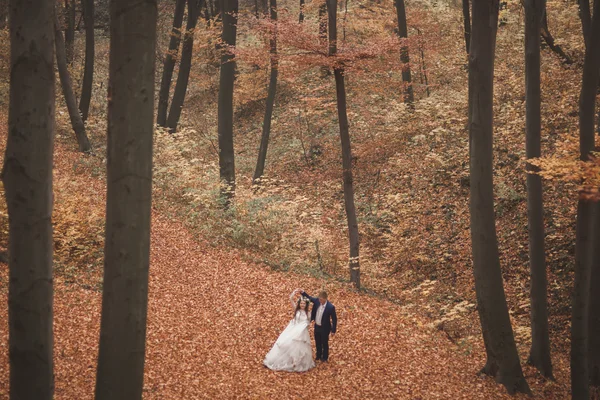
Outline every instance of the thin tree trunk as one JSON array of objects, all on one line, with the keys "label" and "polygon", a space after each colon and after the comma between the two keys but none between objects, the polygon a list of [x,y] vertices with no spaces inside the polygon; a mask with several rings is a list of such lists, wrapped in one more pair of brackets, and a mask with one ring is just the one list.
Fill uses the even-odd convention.
[{"label": "thin tree trunk", "polygon": [[53,198],[52,180],[55,104],[54,42],[53,34],[54,1],[40,0],[35,3],[36,13],[31,12],[31,1],[10,0],[10,60],[11,66],[8,135],[2,177],[8,210],[9,248],[8,318],[10,373],[9,391],[11,399],[52,400],[54,389],[53,362],[53,293],[52,266],[53,244],[51,219]]},{"label": "thin tree trunk", "polygon": [[[571,382],[573,399],[589,399],[589,340],[588,336],[589,328],[590,281],[591,277],[593,244],[593,224],[595,209],[594,203],[580,197],[578,204],[576,239],[575,277],[572,304],[571,347]],[[595,138],[594,132],[595,100],[598,84],[600,60],[600,49],[596,46],[587,45],[586,48],[579,105],[580,147],[580,157],[582,161],[588,161],[590,152],[594,150]],[[589,40],[591,44],[600,42],[600,0],[594,0],[594,13],[590,28]]]},{"label": "thin tree trunk", "polygon": [[79,107],[83,121],[86,121],[88,117],[91,98],[93,85],[94,59],[95,49],[94,36],[94,0],[82,0],[81,2],[84,16],[86,39],[85,56],[85,63],[81,95]]},{"label": "thin tree trunk", "polygon": [[299,9],[299,23],[302,23],[304,20],[304,12],[305,0],[300,0]]},{"label": "thin tree trunk", "polygon": [[[174,20],[168,50],[164,61],[161,84],[159,93],[159,97],[157,113],[157,124],[162,127],[166,127],[167,119],[167,113],[169,98],[171,84],[174,68],[179,50],[181,38],[181,29],[185,8],[186,0],[176,0],[176,4],[174,14]],[[188,15],[188,21],[190,18]]]},{"label": "thin tree trunk", "polygon": [[411,107],[414,102],[414,98],[413,89],[411,81],[411,76],[409,52],[407,41],[408,29],[407,27],[405,5],[404,0],[395,0],[398,24],[398,32],[399,36],[402,41],[400,52],[400,56],[402,64],[402,78],[404,85],[404,102]]},{"label": "thin tree trunk", "polygon": [[275,100],[278,72],[277,37],[277,5],[276,0],[270,0],[270,18],[273,25],[270,41],[270,60],[271,66],[270,77],[266,107],[263,123],[263,128],[257,163],[253,179],[254,182],[258,183],[264,172],[271,127],[271,122]]},{"label": "thin tree trunk", "polygon": [[186,30],[184,37],[180,65],[178,76],[170,109],[166,125],[171,133],[176,132],[180,118],[184,102],[190,75],[193,52],[193,44],[195,31],[201,8],[200,0],[188,0],[188,19],[186,25]]},{"label": "thin tree trunk", "polygon": [[86,152],[91,150],[91,146],[85,131],[85,126],[78,110],[71,79],[66,60],[65,42],[59,24],[58,17],[55,13],[55,41],[57,65],[63,93],[70,117],[71,123],[76,136],[80,151]]},{"label": "thin tree trunk", "polygon": [[68,64],[72,66],[74,59],[74,51],[75,29],[75,21],[76,17],[75,0],[65,0],[65,36],[66,58]]},{"label": "thin tree trunk", "polygon": [[[550,353],[550,344],[548,322],[547,285],[544,238],[543,195],[542,181],[540,176],[531,172],[538,170],[528,163],[527,172],[529,251],[529,256],[531,276],[531,318],[532,342],[528,362],[539,370],[544,377],[553,378]],[[541,156],[541,99],[540,76],[540,33],[541,22],[545,5],[545,0],[525,0],[525,57],[526,115],[526,152],[527,158],[537,158]]]},{"label": "thin tree trunk", "polygon": [[222,20],[222,2],[226,0],[214,0],[215,10],[215,16],[219,22],[219,20]]},{"label": "thin tree trunk", "polygon": [[[356,288],[360,288],[359,236],[358,225],[354,200],[351,144],[349,132],[349,126],[347,114],[347,103],[344,79],[344,70],[343,65],[336,65],[334,68],[334,74],[336,86],[337,105],[340,130],[340,136],[342,151],[343,181],[344,200],[349,234],[349,261],[350,281],[354,283]],[[327,0],[329,35],[329,56],[334,56],[337,52],[337,0]]]},{"label": "thin tree trunk", "polygon": [[419,28],[417,28],[417,32],[419,36],[419,47],[421,59],[421,70],[423,78],[421,80],[423,84],[424,82],[427,97],[431,96],[430,95],[430,90],[428,84],[427,70],[425,61],[424,57],[425,57],[421,32]]},{"label": "thin tree trunk", "polygon": [[578,0],[579,12],[580,20],[581,18],[583,36],[586,47],[588,47],[591,33],[591,29],[592,20],[589,0]]},{"label": "thin tree trunk", "polygon": [[327,13],[327,4],[326,0],[322,0],[324,1],[319,5],[319,10],[318,14],[319,20],[319,42],[324,48],[327,43],[327,30],[328,32],[327,21],[328,16]]},{"label": "thin tree trunk", "polygon": [[0,0],[0,30],[2,30],[6,28],[8,24],[9,3],[9,0]]},{"label": "thin tree trunk", "polygon": [[463,23],[464,29],[464,34],[466,49],[467,54],[469,54],[470,39],[471,33],[470,9],[469,0],[462,0]]},{"label": "thin tree trunk", "polygon": [[563,51],[560,45],[556,44],[552,35],[549,30],[548,24],[547,11],[544,7],[541,29],[541,35],[545,42],[547,46],[561,58],[565,64],[572,64],[573,60]]},{"label": "thin tree trunk", "polygon": [[[225,207],[228,207],[235,192],[235,163],[233,139],[233,94],[236,64],[234,54],[228,49],[223,49],[223,53],[221,58],[220,79],[218,102],[218,133],[221,192]],[[238,0],[223,0],[223,10],[222,17],[223,23],[222,40],[225,45],[234,48],[236,44],[238,4]]]},{"label": "thin tree trunk", "polygon": [[590,383],[593,386],[600,387],[600,297],[598,294],[600,291],[600,202],[596,202],[595,207],[596,209],[595,214],[593,237],[594,249],[592,263],[592,268],[590,284],[589,328],[589,361]]},{"label": "thin tree trunk", "polygon": [[156,1],[120,0],[110,0],[110,46],[107,148],[107,188],[105,257],[98,367],[95,392],[96,400],[121,400],[141,399],[143,386],[148,288],[152,183],[152,152],[154,125],[153,121],[157,11]]},{"label": "thin tree trunk", "polygon": [[503,285],[495,224],[493,182],[493,84],[495,49],[498,14],[498,0],[473,0],[473,21],[469,60],[469,85],[470,101],[469,110],[470,164],[470,199],[471,233],[475,283],[478,308],[486,351],[487,361],[482,372],[495,378],[497,382],[503,384],[510,393],[520,392],[531,393],[523,375],[510,321]]},{"label": "thin tree trunk", "polygon": [[210,7],[210,12],[211,18],[214,18],[216,16],[215,11],[213,4],[214,0],[207,0],[207,3]]}]

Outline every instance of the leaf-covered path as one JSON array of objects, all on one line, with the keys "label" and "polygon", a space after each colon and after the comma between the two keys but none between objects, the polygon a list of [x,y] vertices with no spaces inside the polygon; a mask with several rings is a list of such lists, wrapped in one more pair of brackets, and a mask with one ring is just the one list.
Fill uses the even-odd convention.
[{"label": "leaf-covered path", "polygon": [[[146,370],[144,397],[148,399],[247,398],[297,399],[301,398],[412,399],[486,399],[507,397],[502,389],[490,380],[477,377],[476,372],[483,360],[464,355],[440,333],[425,327],[424,321],[405,313],[402,308],[389,302],[356,293],[338,284],[328,287],[339,314],[338,335],[332,340],[330,362],[303,374],[273,372],[262,366],[262,359],[291,316],[287,295],[297,286],[316,293],[323,282],[305,276],[275,272],[263,267],[246,263],[233,253],[215,250],[194,240],[184,225],[155,213],[153,223]],[[55,300],[55,341],[56,399],[92,399],[101,305],[100,293],[57,278]],[[7,323],[0,324],[0,398],[7,397]],[[6,265],[2,265],[2,304],[0,320],[6,321]]]}]

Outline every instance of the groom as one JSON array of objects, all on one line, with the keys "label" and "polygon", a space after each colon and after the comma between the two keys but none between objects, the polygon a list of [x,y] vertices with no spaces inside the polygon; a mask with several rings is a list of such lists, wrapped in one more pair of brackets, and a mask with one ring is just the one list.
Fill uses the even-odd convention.
[{"label": "groom", "polygon": [[337,321],[337,317],[334,305],[327,301],[328,296],[326,291],[320,291],[318,298],[312,297],[302,290],[302,296],[307,297],[313,304],[311,315],[311,321],[315,321],[314,330],[314,334],[316,346],[316,360],[327,362],[329,353],[329,335],[334,336],[336,332]]}]

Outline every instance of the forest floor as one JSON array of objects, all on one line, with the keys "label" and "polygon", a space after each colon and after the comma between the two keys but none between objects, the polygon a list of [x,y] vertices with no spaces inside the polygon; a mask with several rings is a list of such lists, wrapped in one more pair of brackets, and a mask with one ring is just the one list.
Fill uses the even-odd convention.
[{"label": "forest floor", "polygon": [[[477,373],[484,363],[484,351],[472,351],[454,343],[426,319],[400,304],[356,292],[343,282],[326,282],[339,316],[338,334],[332,339],[330,362],[305,373],[272,372],[262,365],[263,358],[291,317],[288,294],[299,286],[314,294],[326,283],[317,278],[290,272],[278,272],[267,267],[246,262],[238,251],[217,249],[198,239],[178,220],[154,208],[153,213],[148,320],[144,399],[238,398],[263,398],[292,399],[317,397],[327,399],[348,398],[363,399],[491,399],[510,398],[503,387]],[[101,294],[98,285],[101,268],[91,268],[88,275],[80,271],[71,275],[58,264],[55,279],[54,312],[56,399],[89,399],[93,398],[100,324]],[[94,209],[103,209],[105,181],[79,172],[76,167],[83,156],[67,148],[58,140],[55,159],[55,185],[62,188],[56,195],[65,196],[65,184],[96,205]],[[559,399],[568,398],[568,378],[565,363],[556,363],[558,382],[546,382],[526,366],[526,374],[536,398]],[[0,399],[8,398],[8,333],[6,322],[0,324]],[[0,264],[0,321],[7,321],[7,297],[8,269],[6,264]]]}]

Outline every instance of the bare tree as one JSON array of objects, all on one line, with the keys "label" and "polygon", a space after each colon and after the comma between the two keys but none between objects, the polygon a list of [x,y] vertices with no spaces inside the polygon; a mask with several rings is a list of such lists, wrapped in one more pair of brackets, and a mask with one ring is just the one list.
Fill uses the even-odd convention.
[{"label": "bare tree", "polygon": [[85,29],[85,61],[81,95],[79,107],[83,121],[86,121],[88,117],[93,85],[94,60],[95,50],[94,17],[94,0],[81,0]]},{"label": "bare tree", "polygon": [[8,21],[9,5],[9,1],[7,0],[0,0],[0,30],[6,28],[7,26]]},{"label": "bare tree", "polygon": [[[589,322],[590,286],[593,250],[593,224],[595,208],[594,203],[580,196],[577,213],[575,276],[572,303],[571,347],[571,383],[573,399],[589,399]],[[596,46],[590,44],[600,42],[600,0],[594,0],[594,12],[589,29],[589,33],[585,38],[587,43],[583,69],[582,84],[579,102],[580,152],[580,160],[585,161],[589,160],[589,153],[594,150],[595,141],[594,128],[595,105],[596,93],[599,81],[600,49]],[[583,14],[589,14],[590,10],[579,10]]]},{"label": "bare tree", "polygon": [[561,46],[556,43],[549,29],[548,23],[547,12],[546,6],[544,8],[541,29],[541,35],[545,42],[548,47],[562,59],[565,64],[572,64],[573,62],[570,56],[563,51]]},{"label": "bare tree", "polygon": [[[538,170],[529,163],[527,165],[528,217],[529,241],[529,257],[531,276],[531,317],[532,343],[528,362],[539,370],[546,377],[552,377],[552,369],[548,323],[547,286],[544,238],[543,197],[542,181],[540,175],[533,173]],[[526,150],[527,158],[537,158],[541,156],[541,99],[540,76],[540,29],[545,7],[545,0],[525,0],[525,62],[526,110]]]},{"label": "bare tree", "polygon": [[75,0],[65,0],[65,7],[64,11],[65,19],[65,35],[66,59],[68,64],[72,66],[74,59],[74,51],[75,29],[76,11]]},{"label": "bare tree", "polygon": [[36,12],[31,12],[32,2],[23,0],[10,0],[10,58],[11,68],[8,136],[2,176],[8,210],[9,242],[9,283],[8,308],[10,376],[10,399],[30,399],[49,400],[53,398],[54,387],[53,366],[53,299],[52,266],[53,244],[51,216],[53,199],[52,180],[55,104],[54,43],[53,25],[54,1],[40,0],[35,2]]},{"label": "bare tree", "polygon": [[176,131],[179,121],[184,102],[190,75],[193,52],[193,45],[195,30],[200,13],[201,7],[200,0],[188,0],[188,19],[186,25],[186,31],[184,35],[183,45],[179,71],[174,93],[166,125],[172,133]]},{"label": "bare tree", "polygon": [[[359,238],[359,232],[354,199],[351,144],[349,132],[349,124],[347,114],[347,103],[344,79],[344,66],[338,63],[334,67],[334,73],[336,88],[337,105],[342,153],[343,179],[343,187],[345,208],[347,219],[349,242],[349,260],[350,280],[355,284],[356,288],[360,288]],[[337,54],[337,0],[327,0],[328,21],[329,31],[329,44],[328,53],[331,58]]]},{"label": "bare tree", "polygon": [[464,35],[467,55],[469,53],[470,41],[471,32],[470,9],[470,4],[469,0],[462,0],[463,23],[464,29]]},{"label": "bare tree", "polygon": [[407,42],[408,32],[406,17],[405,5],[404,0],[395,0],[395,4],[397,13],[398,29],[398,34],[402,42],[400,52],[400,56],[402,64],[402,78],[404,85],[404,102],[411,107],[414,102],[414,97],[411,79],[411,75],[409,54],[409,50]]},{"label": "bare tree", "polygon": [[157,124],[162,127],[166,127],[168,105],[171,83],[175,64],[179,50],[181,39],[181,29],[185,8],[186,0],[176,0],[176,4],[174,14],[174,18],[168,50],[165,57],[163,68],[159,97],[157,113]]},{"label": "bare tree", "polygon": [[473,20],[469,59],[469,99],[470,173],[470,199],[471,233],[476,295],[487,359],[482,372],[493,377],[507,388],[509,393],[521,392],[530,393],[529,388],[522,371],[511,325],[503,286],[495,224],[493,185],[493,87],[495,48],[499,5],[498,0],[473,0]]},{"label": "bare tree", "polygon": [[263,176],[271,127],[271,122],[275,100],[278,72],[277,37],[277,5],[276,0],[270,0],[270,19],[272,24],[272,31],[270,37],[270,78],[264,118],[263,123],[263,127],[258,157],[253,179],[256,183]]},{"label": "bare tree", "polygon": [[237,24],[238,0],[222,0],[222,18],[223,22],[222,39],[224,45],[231,48],[224,48],[221,58],[220,81],[218,103],[218,131],[219,159],[221,187],[222,198],[224,199],[226,208],[228,206],[235,192],[235,162],[233,136],[233,91],[234,85],[236,64],[234,54],[229,50],[236,46]]},{"label": "bare tree", "polygon": [[85,131],[85,126],[78,110],[71,79],[70,74],[68,70],[64,39],[59,25],[58,16],[55,14],[55,36],[56,58],[63,93],[70,117],[71,123],[76,136],[80,151],[86,152],[91,150],[91,146]]},{"label": "bare tree", "polygon": [[129,400],[142,398],[147,313],[152,183],[152,153],[154,126],[155,63],[157,12],[157,0],[110,0],[110,43],[107,163],[107,188],[105,257],[98,366],[95,395],[97,400]]}]

